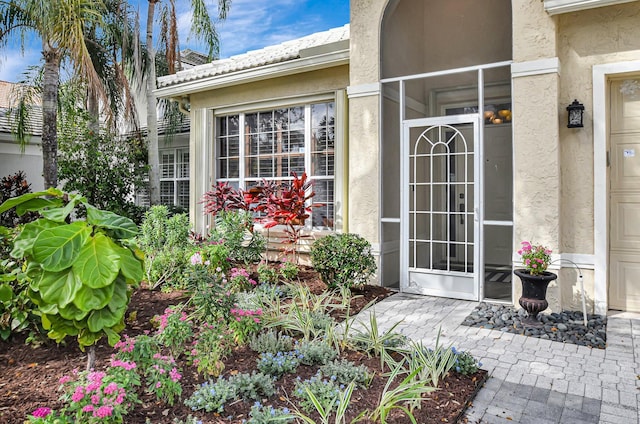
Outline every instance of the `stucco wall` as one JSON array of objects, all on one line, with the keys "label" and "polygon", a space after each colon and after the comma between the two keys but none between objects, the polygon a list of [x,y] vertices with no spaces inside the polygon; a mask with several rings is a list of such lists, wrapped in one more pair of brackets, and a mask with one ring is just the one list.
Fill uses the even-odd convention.
[{"label": "stucco wall", "polygon": [[42,176],[43,164],[41,148],[39,144],[30,144],[26,146],[24,153],[21,153],[19,146],[7,135],[8,140],[0,140],[0,178],[14,174],[19,171],[25,172],[27,182],[31,184],[31,191],[36,192],[44,189],[44,180]]},{"label": "stucco wall", "polygon": [[[561,66],[560,82],[561,86],[559,101],[560,119],[562,123],[560,127],[562,174],[562,217],[561,234],[562,250],[566,252],[594,253],[593,234],[593,214],[594,210],[593,187],[593,119],[592,66],[598,64],[636,60],[640,57],[640,1],[615,6],[592,9],[577,13],[563,14],[558,17],[558,50]],[[566,129],[566,106],[577,98],[585,106],[584,129]]]},{"label": "stucco wall", "polygon": [[257,102],[290,98],[318,94],[330,93],[336,90],[347,88],[349,81],[349,67],[345,65],[312,72],[304,73],[262,81],[195,93],[191,95],[191,109],[206,108],[217,108],[238,105],[249,104]]}]

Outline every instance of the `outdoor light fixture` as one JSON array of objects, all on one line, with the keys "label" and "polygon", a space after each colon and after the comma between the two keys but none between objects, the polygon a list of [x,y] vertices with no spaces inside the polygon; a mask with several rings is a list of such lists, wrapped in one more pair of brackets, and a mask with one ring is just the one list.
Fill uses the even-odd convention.
[{"label": "outdoor light fixture", "polygon": [[568,112],[568,123],[567,128],[583,128],[583,121],[584,105],[580,103],[575,99],[566,109]]}]

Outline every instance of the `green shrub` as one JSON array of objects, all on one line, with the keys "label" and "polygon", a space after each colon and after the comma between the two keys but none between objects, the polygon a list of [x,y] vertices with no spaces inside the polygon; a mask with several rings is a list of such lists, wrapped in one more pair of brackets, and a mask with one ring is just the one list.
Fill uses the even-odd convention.
[{"label": "green shrub", "polygon": [[292,351],[293,352],[278,352],[274,354],[268,352],[260,354],[257,366],[258,370],[264,373],[278,378],[286,373],[291,373],[295,372],[302,358],[300,354]]},{"label": "green shrub", "polygon": [[453,368],[459,373],[464,375],[468,375],[476,373],[481,365],[469,352],[463,351],[459,351],[452,347],[452,350],[456,356],[455,359]]},{"label": "green shrub", "polygon": [[321,366],[319,369],[322,375],[330,379],[334,379],[339,384],[345,385],[354,382],[360,387],[367,387],[372,379],[373,375],[369,369],[364,365],[357,366],[352,362],[345,359],[333,361]]},{"label": "green shrub", "polygon": [[275,354],[278,352],[284,352],[293,350],[294,341],[290,336],[270,330],[253,336],[249,343],[249,347],[254,351],[260,353],[270,353]]},{"label": "green shrub", "polygon": [[330,411],[338,406],[338,402],[343,388],[333,380],[329,379],[323,379],[319,373],[307,380],[297,382],[293,393],[295,397],[300,398],[300,406],[305,412],[310,413],[317,409],[309,393],[310,392],[314,397],[318,404],[321,405],[324,411]]},{"label": "green shrub", "polygon": [[279,266],[280,276],[286,281],[290,281],[294,279],[298,276],[299,272],[299,268],[297,264],[293,262],[287,261],[283,261]]},{"label": "green shrub", "polygon": [[245,400],[258,400],[263,398],[267,398],[275,394],[276,391],[274,383],[274,378],[270,375],[266,375],[262,373],[256,373],[255,371],[250,374],[244,373],[231,376],[228,379],[229,383],[233,386],[237,396]]},{"label": "green shrub", "polygon": [[273,284],[278,282],[278,274],[277,270],[273,267],[265,263],[262,263],[258,266],[257,271],[259,278],[259,283],[269,283]]},{"label": "green shrub", "polygon": [[168,283],[176,287],[180,287],[186,283],[180,278],[188,273],[188,266],[191,255],[189,237],[190,224],[187,214],[179,214],[170,216],[167,206],[153,206],[145,215],[141,228],[141,234],[138,239],[139,246],[145,252],[145,271],[147,280],[153,288]]},{"label": "green shrub", "polygon": [[236,397],[235,388],[233,385],[223,378],[219,378],[215,383],[211,380],[204,383],[197,389],[194,392],[191,397],[183,402],[194,411],[203,410],[207,412],[215,412],[219,413],[223,412],[225,403],[235,398]]},{"label": "green shrub", "polygon": [[346,286],[347,287],[357,286],[365,284],[376,271],[376,264],[372,254],[370,242],[355,234],[332,234],[314,242],[310,253],[313,266],[320,275],[323,281],[331,288]]},{"label": "green shrub", "polygon": [[296,348],[302,356],[301,363],[305,365],[323,365],[334,359],[338,353],[332,346],[321,340],[313,340],[309,341],[304,341],[296,345]]},{"label": "green shrub", "polygon": [[277,409],[272,406],[263,406],[257,401],[252,407],[249,414],[250,418],[246,422],[246,424],[262,424],[285,423],[291,423],[294,419],[288,408]]},{"label": "green shrub", "polygon": [[243,262],[246,264],[258,262],[262,259],[262,255],[266,249],[266,239],[259,233],[253,232],[253,217],[250,212],[242,210],[231,210],[229,211],[219,211],[215,217],[215,226],[210,235],[209,241],[218,242],[224,242],[230,253],[230,260],[238,262]]}]

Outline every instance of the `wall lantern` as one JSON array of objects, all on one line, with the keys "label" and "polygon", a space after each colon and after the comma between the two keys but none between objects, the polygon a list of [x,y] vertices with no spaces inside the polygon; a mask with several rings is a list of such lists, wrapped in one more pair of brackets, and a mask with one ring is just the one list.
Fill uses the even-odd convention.
[{"label": "wall lantern", "polygon": [[567,128],[583,128],[583,121],[584,105],[580,103],[575,99],[566,109],[568,112],[568,123]]}]

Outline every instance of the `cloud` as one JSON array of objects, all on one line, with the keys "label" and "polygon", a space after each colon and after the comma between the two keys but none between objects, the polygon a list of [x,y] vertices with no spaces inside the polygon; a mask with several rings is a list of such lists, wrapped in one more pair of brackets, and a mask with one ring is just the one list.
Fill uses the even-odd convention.
[{"label": "cloud", "polygon": [[24,55],[19,48],[9,48],[2,50],[0,57],[0,80],[12,82],[16,82],[22,78],[22,74],[26,71],[28,66],[37,65],[41,59],[41,50],[36,48],[25,48]]},{"label": "cloud", "polygon": [[[333,3],[340,3],[344,5],[339,15],[333,14],[332,1],[322,0],[311,1],[289,0],[232,0],[228,16],[225,21],[216,24],[220,37],[220,57],[223,58],[280,43],[334,27],[346,24],[349,18],[348,11],[348,0],[333,0]],[[180,40],[187,40],[191,16],[187,11],[179,17],[179,25],[181,29]],[[183,42],[183,48],[187,47],[194,50],[205,52],[205,48],[194,40]],[[211,16],[217,16],[217,11],[214,7],[211,11]]]}]

